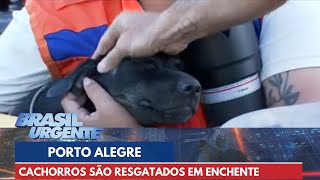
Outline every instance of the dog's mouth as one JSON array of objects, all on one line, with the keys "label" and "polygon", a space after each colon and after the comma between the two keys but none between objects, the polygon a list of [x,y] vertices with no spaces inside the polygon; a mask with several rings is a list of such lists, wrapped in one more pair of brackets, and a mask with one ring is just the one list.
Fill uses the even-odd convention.
[{"label": "dog's mouth", "polygon": [[163,117],[165,121],[172,122],[176,121],[181,122],[179,123],[185,122],[190,119],[195,112],[195,108],[194,108],[191,106],[182,106],[184,107],[179,107],[167,109],[166,110],[161,113],[163,113]]},{"label": "dog's mouth", "polygon": [[163,112],[168,113],[177,111],[181,110],[179,111],[186,111],[184,110],[190,111],[193,115],[196,111],[196,105],[185,105],[181,107],[181,106],[174,107],[168,108],[167,108],[160,110],[154,107],[150,101],[148,100],[142,100],[141,102],[140,100],[139,106],[147,110],[157,112]]},{"label": "dog's mouth", "polygon": [[197,104],[195,103],[186,104],[179,106],[172,107],[168,107],[161,109],[159,109],[153,106],[151,102],[148,100],[144,100],[140,101],[139,105],[143,110],[158,114],[164,119],[161,119],[167,123],[171,124],[178,121],[179,122],[184,122],[191,118],[192,115],[196,112],[197,108]]}]

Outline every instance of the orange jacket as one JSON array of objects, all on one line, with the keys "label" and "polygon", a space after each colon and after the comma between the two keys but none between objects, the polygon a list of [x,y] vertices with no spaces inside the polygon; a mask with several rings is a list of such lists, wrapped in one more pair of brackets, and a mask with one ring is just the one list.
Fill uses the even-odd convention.
[{"label": "orange jacket", "polygon": [[[106,31],[117,15],[123,11],[144,11],[136,0],[54,0],[50,1],[38,0],[26,0],[26,7],[30,16],[30,23],[43,60],[48,67],[53,77],[58,78],[64,77],[74,70],[78,65],[93,54],[103,33]],[[160,126],[163,127],[177,127],[202,128],[207,127],[201,111],[200,109],[199,111],[188,123],[179,125],[169,126]]]}]

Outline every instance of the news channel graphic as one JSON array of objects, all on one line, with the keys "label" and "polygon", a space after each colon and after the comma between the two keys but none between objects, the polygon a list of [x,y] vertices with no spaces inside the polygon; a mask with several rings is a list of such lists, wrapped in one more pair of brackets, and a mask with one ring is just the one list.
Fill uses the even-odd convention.
[{"label": "news channel graphic", "polygon": [[[281,179],[303,179],[320,179],[320,129],[104,129],[96,140],[84,139],[43,139],[37,138],[33,139],[29,138],[30,128],[18,128],[16,129],[0,129],[0,178],[7,178],[31,179],[42,178],[46,175],[51,177],[46,179],[66,179],[83,178],[88,179],[99,178],[120,179],[115,173],[120,173],[122,179],[152,179],[158,169],[157,179],[203,179],[204,174],[208,179],[223,178],[230,179],[233,174],[233,179],[262,179],[273,179],[269,176],[281,176]],[[253,177],[249,177],[250,173],[260,175]],[[171,177],[175,173],[179,173],[175,177]],[[266,172],[268,176],[263,178]]]},{"label": "news channel graphic", "polygon": [[63,140],[70,139],[93,140],[97,140],[103,129],[101,128],[95,128],[83,127],[83,123],[78,121],[77,114],[75,113],[56,113],[58,114],[48,113],[44,114],[38,113],[20,113],[17,119],[16,123],[16,127],[20,128],[25,127],[30,127],[29,138],[34,139],[59,139]]}]

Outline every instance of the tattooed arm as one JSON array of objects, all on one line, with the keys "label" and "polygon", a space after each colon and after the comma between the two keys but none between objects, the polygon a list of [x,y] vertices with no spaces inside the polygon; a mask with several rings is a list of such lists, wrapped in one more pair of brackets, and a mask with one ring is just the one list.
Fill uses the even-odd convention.
[{"label": "tattooed arm", "polygon": [[304,69],[294,70],[275,75],[267,79],[263,83],[264,89],[267,103],[269,107],[286,106],[298,104],[308,103],[320,101],[320,82],[319,78],[320,74],[320,68],[306,68]]},{"label": "tattooed arm", "polygon": [[270,107],[281,106],[286,106],[320,101],[320,43],[319,38],[316,38],[320,31],[320,23],[314,23],[314,19],[320,19],[320,1],[288,1],[287,3],[263,18],[262,32],[260,38],[260,49],[263,66],[261,76],[263,83],[267,102]]}]

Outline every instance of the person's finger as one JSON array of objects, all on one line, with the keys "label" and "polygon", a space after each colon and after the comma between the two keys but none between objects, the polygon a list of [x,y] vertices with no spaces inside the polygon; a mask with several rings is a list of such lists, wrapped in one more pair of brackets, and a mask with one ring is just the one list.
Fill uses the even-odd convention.
[{"label": "person's finger", "polygon": [[87,100],[88,99],[86,95],[84,95],[80,96],[78,99],[77,97],[78,100],[77,101],[80,106],[83,106]]},{"label": "person's finger", "polygon": [[[77,103],[80,107],[81,106],[86,102],[87,98],[85,95],[84,95],[80,97],[78,97],[71,93],[68,93],[68,94],[64,96],[61,102],[62,107],[63,106],[67,106],[68,104],[68,103],[73,102]],[[67,108],[69,107],[65,107]]]},{"label": "person's finger", "polygon": [[98,65],[98,72],[103,73],[107,72],[113,69],[118,66],[123,59],[124,58],[128,56],[128,47],[129,45],[126,40],[122,39],[120,37],[115,46],[102,60]]},{"label": "person's finger", "polygon": [[75,112],[77,115],[79,121],[83,122],[86,118],[88,116],[89,116],[90,113],[89,112],[87,109],[80,107],[82,108],[80,108]]},{"label": "person's finger", "polygon": [[90,114],[85,116],[81,119],[81,122],[83,122],[85,127],[97,127],[102,125],[99,123],[97,123],[97,121],[101,121],[102,120],[98,118],[98,113],[96,112],[94,112]]},{"label": "person's finger", "polygon": [[77,102],[77,98],[73,95],[69,93],[69,94],[64,97],[61,102],[61,104],[63,108],[66,113],[76,113],[78,117],[79,120],[83,119],[83,118],[89,114],[89,112],[78,103],[80,102]]},{"label": "person's finger", "polygon": [[181,43],[177,43],[170,46],[167,46],[163,51],[164,53],[172,55],[177,55],[187,48],[188,45],[186,44]]},{"label": "person's finger", "polygon": [[143,35],[137,35],[134,41],[131,41],[131,45],[128,54],[129,52],[130,57],[144,57],[151,56],[159,52],[160,50],[156,43],[155,45],[152,40],[149,39],[147,35],[141,36]]},{"label": "person's finger", "polygon": [[86,77],[83,81],[84,88],[89,98],[93,103],[97,110],[97,111],[101,109],[104,111],[106,107],[105,106],[109,104],[106,102],[113,101],[115,100],[106,92],[106,90],[101,87],[98,83],[91,79]]},{"label": "person's finger", "polygon": [[117,41],[121,34],[116,21],[110,26],[110,27],[104,34],[100,40],[96,49],[92,57],[92,59],[95,59],[102,55],[106,55],[115,45]]},{"label": "person's finger", "polygon": [[[67,111],[65,110],[69,111],[70,109],[74,109],[75,106],[77,108],[76,104],[77,104],[76,100],[76,96],[71,93],[68,93],[68,94],[64,96],[61,102],[61,104],[64,110]],[[68,105],[71,104],[71,106]]]}]

